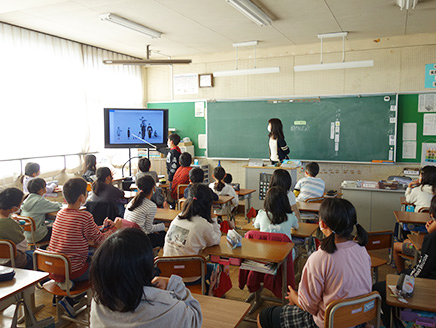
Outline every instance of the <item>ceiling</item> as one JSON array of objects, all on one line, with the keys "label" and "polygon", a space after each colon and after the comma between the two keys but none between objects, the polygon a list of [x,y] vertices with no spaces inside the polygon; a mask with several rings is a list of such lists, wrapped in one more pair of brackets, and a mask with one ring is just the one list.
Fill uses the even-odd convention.
[{"label": "ceiling", "polygon": [[[273,21],[272,26],[260,27],[223,0],[57,0],[0,0],[0,21],[40,31],[65,38],[142,58],[145,58],[145,46],[149,45],[153,52],[151,58],[159,58],[158,52],[164,55],[175,57],[233,51],[232,43],[254,40],[259,40],[259,47],[275,47],[318,42],[317,34],[322,33],[345,31],[349,32],[347,39],[352,40],[436,32],[436,0],[420,0],[415,9],[401,11],[394,0],[251,0],[269,14]],[[98,14],[113,13],[161,32],[163,36],[159,39],[153,39],[134,31],[100,20]]]}]

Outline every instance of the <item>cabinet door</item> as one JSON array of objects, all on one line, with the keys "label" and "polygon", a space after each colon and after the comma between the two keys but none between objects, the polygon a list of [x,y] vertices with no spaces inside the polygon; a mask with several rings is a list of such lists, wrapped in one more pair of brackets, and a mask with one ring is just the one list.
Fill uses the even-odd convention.
[{"label": "cabinet door", "polygon": [[384,191],[377,192],[372,192],[371,224],[371,231],[390,230],[394,230],[394,225],[396,221],[393,212],[397,210],[401,210],[401,204],[400,197],[405,195],[403,193]]},{"label": "cabinet door", "polygon": [[370,231],[371,225],[371,191],[359,190],[352,190],[342,189],[343,198],[349,200],[354,206],[356,210],[357,216],[357,220],[360,225],[364,227],[365,230]]}]

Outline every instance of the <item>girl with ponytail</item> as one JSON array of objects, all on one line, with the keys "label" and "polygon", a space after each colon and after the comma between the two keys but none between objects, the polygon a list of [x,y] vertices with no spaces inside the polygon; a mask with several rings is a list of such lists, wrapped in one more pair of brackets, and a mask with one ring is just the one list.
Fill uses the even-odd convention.
[{"label": "girl with ponytail", "polygon": [[[230,205],[232,210],[238,206],[238,201],[239,199],[234,189],[231,185],[225,183],[224,180],[226,173],[223,167],[219,166],[214,168],[213,176],[217,182],[209,184],[210,189],[211,189],[219,196],[233,196],[233,198]],[[220,216],[226,214],[227,212],[225,208],[219,208],[215,210],[215,214]]]},{"label": "girl with ponytail", "polygon": [[[190,186],[188,199],[185,201],[182,212],[171,223],[165,238],[165,243],[163,252],[163,256],[174,256],[197,255],[205,248],[211,246],[219,244],[221,237],[220,227],[212,211],[212,192],[210,188],[203,184],[197,183]],[[184,282],[193,283],[197,283],[199,277],[183,278]],[[208,264],[207,268],[206,279],[208,279],[213,269],[213,265]]]},{"label": "girl with ponytail", "polygon": [[127,206],[127,211],[125,211],[124,219],[138,224],[139,226],[149,238],[153,247],[163,247],[166,233],[165,232],[165,227],[163,223],[153,224],[154,218],[156,214],[157,208],[156,204],[151,199],[152,196],[155,189],[155,182],[152,176],[147,175],[138,179],[136,183],[139,190],[138,194],[133,199]]},{"label": "girl with ponytail", "polygon": [[372,285],[371,268],[371,260],[364,246],[367,242],[368,238],[366,231],[357,221],[355,208],[350,202],[344,199],[328,198],[321,205],[319,213],[320,217],[319,226],[326,238],[322,240],[320,248],[309,257],[303,270],[298,292],[290,288],[287,298],[290,304],[280,307],[265,308],[258,316],[258,327],[304,327],[313,328],[317,327],[324,328],[325,311],[329,303],[335,300],[359,296],[371,292]]}]

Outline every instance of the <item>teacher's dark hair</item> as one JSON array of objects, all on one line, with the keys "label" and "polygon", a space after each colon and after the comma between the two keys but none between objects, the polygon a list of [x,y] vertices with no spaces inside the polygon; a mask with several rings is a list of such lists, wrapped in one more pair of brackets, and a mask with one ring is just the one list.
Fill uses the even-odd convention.
[{"label": "teacher's dark hair", "polygon": [[321,241],[321,249],[332,255],[337,249],[335,242],[335,234],[349,240],[353,240],[353,230],[355,225],[357,232],[356,240],[360,246],[366,246],[368,239],[368,235],[364,228],[357,222],[357,218],[355,208],[348,200],[337,198],[327,198],[321,204],[319,213],[320,219],[334,232]]},{"label": "teacher's dark hair", "polygon": [[115,233],[108,238],[97,250],[92,259],[90,271],[90,277],[95,301],[113,311],[122,312],[133,312],[139,305],[144,295],[144,286],[152,287],[153,271],[153,254],[151,242],[147,236],[142,230],[134,228],[127,228]]},{"label": "teacher's dark hair", "polygon": [[273,138],[274,139],[284,139],[283,126],[283,125],[280,119],[276,118],[273,118],[269,120],[268,123],[271,124],[271,131],[268,136]]}]

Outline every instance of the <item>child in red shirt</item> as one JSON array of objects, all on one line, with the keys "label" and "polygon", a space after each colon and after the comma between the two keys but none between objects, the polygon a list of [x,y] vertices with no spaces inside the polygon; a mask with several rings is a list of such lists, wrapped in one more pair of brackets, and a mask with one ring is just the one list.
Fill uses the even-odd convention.
[{"label": "child in red shirt", "polygon": [[192,161],[192,157],[190,153],[185,152],[180,155],[180,157],[179,161],[181,166],[177,169],[176,173],[174,174],[171,189],[171,195],[174,200],[177,200],[177,191],[178,185],[183,184],[189,184],[189,173],[192,168],[193,167],[190,167]]}]

